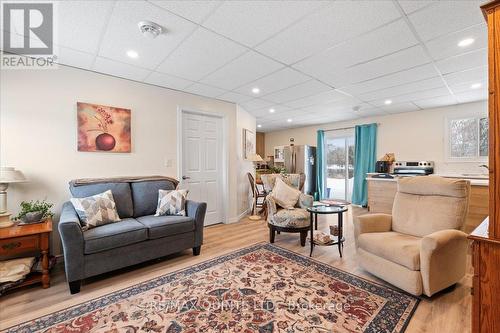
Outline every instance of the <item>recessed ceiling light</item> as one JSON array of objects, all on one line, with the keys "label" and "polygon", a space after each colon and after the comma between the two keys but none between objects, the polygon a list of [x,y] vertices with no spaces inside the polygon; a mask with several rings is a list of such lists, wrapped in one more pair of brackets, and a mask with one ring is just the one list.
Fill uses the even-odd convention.
[{"label": "recessed ceiling light", "polygon": [[483,85],[480,83],[475,83],[471,85],[470,88],[473,89],[477,89],[481,87]]},{"label": "recessed ceiling light", "polygon": [[392,104],[392,100],[388,100],[390,99],[384,101],[385,106],[386,105],[388,105]]},{"label": "recessed ceiling light", "polygon": [[275,111],[275,109],[274,108],[270,108],[269,111],[270,113],[274,113]]},{"label": "recessed ceiling light", "polygon": [[134,58],[138,58],[138,53],[136,51],[132,50],[128,50],[126,53],[128,57],[136,59]]},{"label": "recessed ceiling light", "polygon": [[257,94],[261,93],[260,92],[260,89],[258,87],[254,87],[253,89],[252,87],[252,93]]},{"label": "recessed ceiling light", "polygon": [[289,118],[288,120],[287,118],[287,122],[289,122],[289,123],[293,121],[293,120]]},{"label": "recessed ceiling light", "polygon": [[263,126],[260,124],[258,124],[257,127],[260,128]]},{"label": "recessed ceiling light", "polygon": [[474,43],[475,40],[472,38],[468,38],[461,40],[457,45],[460,47],[465,47],[470,45]]}]

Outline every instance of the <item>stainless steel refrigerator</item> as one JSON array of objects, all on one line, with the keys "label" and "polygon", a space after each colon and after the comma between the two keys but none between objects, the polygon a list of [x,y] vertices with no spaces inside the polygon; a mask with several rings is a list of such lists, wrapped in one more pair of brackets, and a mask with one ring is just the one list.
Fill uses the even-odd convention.
[{"label": "stainless steel refrigerator", "polygon": [[296,145],[292,146],[284,146],[284,166],[288,173],[305,173],[305,182],[303,190],[304,193],[312,195],[316,192],[316,147],[307,145]]}]

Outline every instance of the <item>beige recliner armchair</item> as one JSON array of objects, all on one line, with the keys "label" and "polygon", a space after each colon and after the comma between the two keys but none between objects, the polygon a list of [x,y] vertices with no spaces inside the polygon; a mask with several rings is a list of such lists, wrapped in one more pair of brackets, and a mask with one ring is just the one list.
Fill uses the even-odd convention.
[{"label": "beige recliner armchair", "polygon": [[424,294],[429,296],[454,284],[461,280],[465,274],[467,245],[467,235],[460,230],[464,224],[468,208],[470,189],[470,182],[465,180],[443,178],[435,176],[409,177],[398,180],[398,188],[393,205],[392,214],[370,214],[359,216],[355,221],[355,238],[359,262],[361,267],[378,277],[414,295]]}]

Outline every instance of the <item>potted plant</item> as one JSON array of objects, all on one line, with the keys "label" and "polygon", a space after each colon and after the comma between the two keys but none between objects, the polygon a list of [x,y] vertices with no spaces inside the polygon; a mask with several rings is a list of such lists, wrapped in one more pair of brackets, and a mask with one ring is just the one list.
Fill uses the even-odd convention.
[{"label": "potted plant", "polygon": [[26,202],[24,201],[20,203],[21,210],[18,215],[13,219],[20,220],[24,223],[33,223],[41,221],[45,219],[54,215],[50,209],[54,206],[52,205],[54,204],[48,203],[44,200],[40,201],[39,200],[35,201]]}]

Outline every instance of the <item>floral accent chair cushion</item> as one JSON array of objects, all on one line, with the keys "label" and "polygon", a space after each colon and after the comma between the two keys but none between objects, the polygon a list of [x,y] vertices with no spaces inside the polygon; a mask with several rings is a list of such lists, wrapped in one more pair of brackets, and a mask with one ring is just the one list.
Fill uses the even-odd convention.
[{"label": "floral accent chair cushion", "polygon": [[310,215],[305,208],[313,206],[313,198],[312,196],[301,193],[298,201],[294,208],[288,209],[283,208],[277,204],[273,197],[271,192],[266,198],[268,210],[268,223],[272,225],[281,227],[298,228],[306,227],[310,225]]}]

